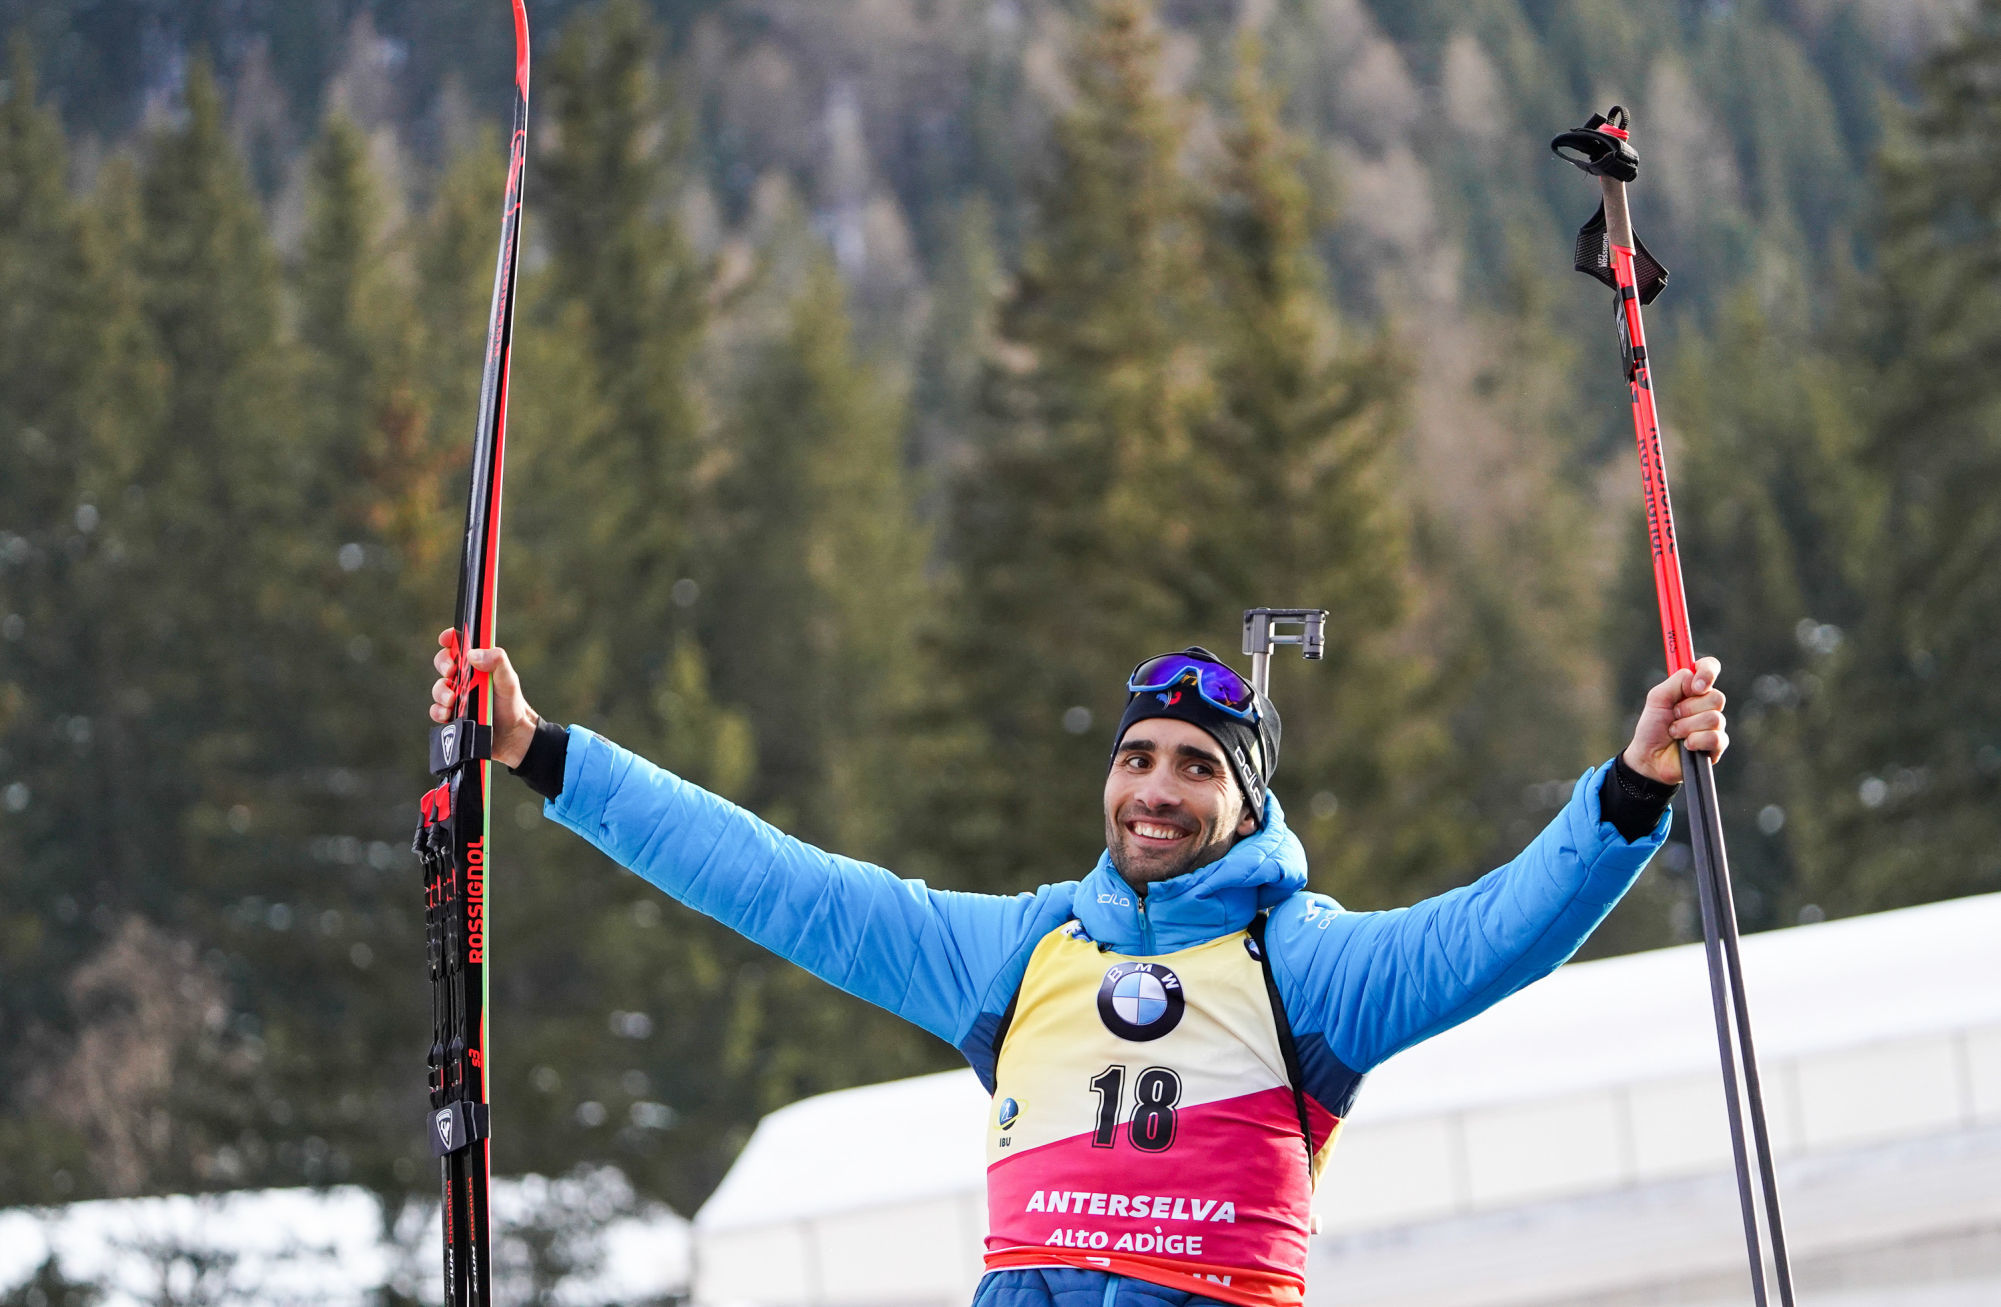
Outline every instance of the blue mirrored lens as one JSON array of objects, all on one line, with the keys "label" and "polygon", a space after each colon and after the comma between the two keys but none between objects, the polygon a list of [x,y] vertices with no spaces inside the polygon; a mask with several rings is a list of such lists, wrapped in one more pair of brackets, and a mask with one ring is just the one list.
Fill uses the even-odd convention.
[{"label": "blue mirrored lens", "polygon": [[1211,703],[1234,712],[1245,713],[1252,707],[1253,694],[1247,682],[1228,666],[1179,654],[1170,654],[1148,660],[1135,670],[1128,683],[1128,691],[1137,692],[1165,689],[1193,673],[1200,695]]}]

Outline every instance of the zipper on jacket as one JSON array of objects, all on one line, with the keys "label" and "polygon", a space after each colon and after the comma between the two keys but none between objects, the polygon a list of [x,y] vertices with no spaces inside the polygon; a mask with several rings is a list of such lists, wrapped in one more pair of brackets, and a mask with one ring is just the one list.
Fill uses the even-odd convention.
[{"label": "zipper on jacket", "polygon": [[1120,1276],[1106,1272],[1106,1285],[1101,1307],[1115,1307]]},{"label": "zipper on jacket", "polygon": [[1157,953],[1153,930],[1144,899],[1140,897],[1137,901],[1137,909],[1142,929],[1142,938],[1145,954],[1150,956]]}]

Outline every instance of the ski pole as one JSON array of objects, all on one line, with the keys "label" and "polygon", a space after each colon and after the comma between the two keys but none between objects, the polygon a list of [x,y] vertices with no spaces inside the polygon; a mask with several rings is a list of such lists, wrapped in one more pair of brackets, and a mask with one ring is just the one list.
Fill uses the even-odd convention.
[{"label": "ski pole", "polygon": [[511,0],[516,42],[514,117],[499,250],[485,348],[454,624],[446,639],[456,693],[452,720],[431,730],[429,767],[441,782],[420,801],[420,821],[413,844],[424,869],[426,949],[432,989],[434,1037],[427,1062],[430,1107],[425,1133],[440,1169],[445,1299],[448,1307],[489,1307],[491,1302],[490,1201],[491,1180],[487,963],[492,707],[487,675],[472,670],[466,655],[493,643],[508,388],[526,150],[529,44],[524,0]]},{"label": "ski pole", "polygon": [[[1641,311],[1664,287],[1669,275],[1633,233],[1626,190],[1639,171],[1625,110],[1616,104],[1605,116],[1594,115],[1583,128],[1559,134],[1550,144],[1557,156],[1599,178],[1604,202],[1578,235],[1575,267],[1616,290],[1620,342],[1629,389],[1647,513],[1650,549],[1668,672],[1693,670],[1695,660]],[[1773,1270],[1782,1307],[1794,1307],[1793,1285],[1759,1071],[1741,965],[1739,936],[1711,756],[1689,750],[1684,742],[1680,751],[1688,792],[1695,875],[1735,1169],[1754,1296],[1758,1307],[1768,1304],[1764,1252],[1745,1136],[1745,1118],[1748,1114]]]}]

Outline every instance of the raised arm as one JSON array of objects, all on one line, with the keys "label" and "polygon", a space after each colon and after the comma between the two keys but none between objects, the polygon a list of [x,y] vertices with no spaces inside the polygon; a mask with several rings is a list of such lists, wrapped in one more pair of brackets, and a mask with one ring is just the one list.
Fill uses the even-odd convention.
[{"label": "raised arm", "polygon": [[1296,1036],[1318,1036],[1347,1069],[1363,1074],[1395,1053],[1479,1013],[1567,960],[1631,885],[1666,833],[1668,818],[1664,812],[1654,830],[1631,842],[1601,818],[1599,802],[1609,763],[1580,778],[1569,803],[1520,855],[1474,882],[1405,908],[1376,912],[1347,912],[1316,896],[1300,896],[1274,912],[1270,930],[1274,968]]},{"label": "raised arm", "polygon": [[1035,893],[1005,897],[934,890],[868,863],[820,850],[583,728],[572,726],[561,795],[546,805],[548,815],[672,896],[841,988],[904,1017],[956,1046],[963,1039],[997,975],[1026,942],[1056,925],[1062,913]]},{"label": "raised arm", "polygon": [[1407,908],[1351,914],[1318,896],[1301,896],[1274,913],[1270,929],[1274,969],[1296,1034],[1309,1044],[1317,1037],[1347,1071],[1359,1075],[1411,1045],[1468,1019],[1568,960],[1632,884],[1668,832],[1667,801],[1680,777],[1678,742],[1719,756],[1728,744],[1716,660],[1702,659],[1695,673],[1678,672],[1650,691],[1630,745],[1618,759],[1584,774],[1564,808],[1518,857],[1474,882]]},{"label": "raised arm", "polygon": [[[1060,922],[1068,908],[1055,889],[1009,897],[931,890],[921,881],[900,879],[883,868],[815,848],[582,727],[554,737],[563,750],[560,791],[545,804],[545,813],[667,893],[852,994],[877,1004],[959,1046],[1005,968],[1027,944]],[[494,757],[512,768],[523,768],[538,728],[552,732],[529,707],[504,650],[474,650],[470,660],[476,671],[490,675],[495,699]],[[434,719],[444,708],[456,670],[448,653],[439,653]]]}]

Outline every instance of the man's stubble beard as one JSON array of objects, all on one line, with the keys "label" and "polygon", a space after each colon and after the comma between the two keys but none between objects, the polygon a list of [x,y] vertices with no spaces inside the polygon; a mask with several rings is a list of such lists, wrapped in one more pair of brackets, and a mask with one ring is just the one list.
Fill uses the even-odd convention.
[{"label": "man's stubble beard", "polygon": [[1235,843],[1229,831],[1211,827],[1198,830],[1197,834],[1208,838],[1167,862],[1154,856],[1137,855],[1131,846],[1131,834],[1124,828],[1124,814],[1107,821],[1107,848],[1113,867],[1130,887],[1143,894],[1149,884],[1162,882],[1202,867],[1221,859]]}]

